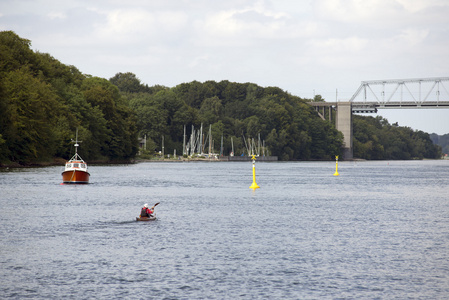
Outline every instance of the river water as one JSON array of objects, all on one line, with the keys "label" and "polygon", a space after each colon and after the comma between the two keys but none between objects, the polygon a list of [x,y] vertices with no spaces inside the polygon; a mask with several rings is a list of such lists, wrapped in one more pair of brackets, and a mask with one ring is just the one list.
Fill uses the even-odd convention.
[{"label": "river water", "polygon": [[[252,162],[141,163],[130,165],[90,166],[91,179],[89,185],[62,185],[62,167],[31,168],[2,170],[0,176],[0,298],[27,299],[329,299],[447,299],[449,293],[449,161],[426,161],[338,162],[339,176],[334,176],[336,162],[256,162],[256,180],[260,188],[254,191],[248,188],[252,183]],[[151,205],[160,202],[156,209],[158,220],[151,222],[134,222],[144,202]]]}]

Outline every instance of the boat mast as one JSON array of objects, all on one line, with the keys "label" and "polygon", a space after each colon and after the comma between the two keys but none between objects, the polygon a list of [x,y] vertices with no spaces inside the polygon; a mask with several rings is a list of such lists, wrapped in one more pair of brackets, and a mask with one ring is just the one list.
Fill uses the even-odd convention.
[{"label": "boat mast", "polygon": [[209,158],[211,157],[212,153],[212,148],[211,150],[212,146],[212,139],[211,130],[211,126],[210,124],[209,133]]},{"label": "boat mast", "polygon": [[245,147],[247,151],[247,155],[249,156],[250,155],[250,151],[248,145],[246,141],[246,139],[242,131],[243,140],[245,144]]},{"label": "boat mast", "polygon": [[203,123],[201,123],[200,131],[199,140],[200,140],[199,143],[199,154],[201,154],[202,156],[203,152],[203,137],[202,139],[203,133]]},{"label": "boat mast", "polygon": [[200,131],[197,131],[196,141],[197,149],[197,154],[200,154],[201,152],[201,135]]},{"label": "boat mast", "polygon": [[194,150],[195,146],[194,143],[194,125],[192,125],[192,128],[190,140],[190,156],[192,156],[194,152],[195,148]]},{"label": "boat mast", "polygon": [[183,155],[186,155],[186,126],[184,123],[184,128],[183,143]]},{"label": "boat mast", "polygon": [[72,138],[72,142],[74,143],[75,151],[75,156],[73,157],[77,157],[78,155],[77,150],[79,146],[79,142],[80,143],[83,141],[78,141],[78,128],[76,128],[76,137],[74,142]]},{"label": "boat mast", "polygon": [[74,147],[75,147],[75,155],[77,155],[77,149],[79,146],[77,138],[78,138],[78,127],[76,130],[76,135]]},{"label": "boat mast", "polygon": [[71,140],[73,144],[74,143],[75,150],[75,154],[74,155],[70,160],[82,160],[82,158],[78,155],[77,150],[79,146],[79,143],[83,142],[82,141],[78,141],[78,128],[76,128],[76,133],[75,142],[72,138]]},{"label": "boat mast", "polygon": [[253,147],[250,136],[248,139],[248,143],[250,148],[250,153],[249,151],[250,154],[248,155],[253,155],[254,154],[253,151]]},{"label": "boat mast", "polygon": [[264,157],[265,155],[265,140],[263,140],[262,147],[262,151]]}]

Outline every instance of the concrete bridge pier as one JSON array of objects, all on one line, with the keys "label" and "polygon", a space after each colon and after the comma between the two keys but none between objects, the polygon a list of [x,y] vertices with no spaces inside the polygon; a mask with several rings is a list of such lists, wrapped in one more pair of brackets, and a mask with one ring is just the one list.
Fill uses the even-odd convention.
[{"label": "concrete bridge pier", "polygon": [[337,111],[336,116],[336,129],[342,132],[344,137],[343,142],[343,155],[344,159],[353,159],[353,137],[352,114],[352,102],[338,102],[336,108]]}]

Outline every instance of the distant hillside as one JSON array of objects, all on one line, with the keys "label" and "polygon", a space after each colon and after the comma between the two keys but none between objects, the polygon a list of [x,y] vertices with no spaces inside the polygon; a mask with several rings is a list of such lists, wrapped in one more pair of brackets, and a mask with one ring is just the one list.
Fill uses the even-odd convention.
[{"label": "distant hillside", "polygon": [[118,88],[107,80],[82,74],[76,67],[63,64],[48,54],[31,51],[31,41],[21,38],[11,31],[1,31],[0,36],[0,164],[13,165],[26,165],[51,162],[56,157],[68,159],[74,154],[72,139],[78,129],[79,139],[83,141],[79,150],[80,154],[85,160],[126,161],[134,157],[137,152],[137,136],[135,115],[119,92]]},{"label": "distant hillside", "polygon": [[434,134],[430,134],[430,136],[434,144],[439,145],[442,149],[442,153],[447,154],[449,154],[449,134],[442,135],[438,135],[433,133]]},{"label": "distant hillside", "polygon": [[[262,144],[265,140],[265,148],[270,155],[278,156],[280,160],[291,160],[330,159],[337,155],[341,155],[342,135],[330,122],[321,119],[313,108],[306,100],[288,93],[277,87],[262,87],[252,83],[238,83],[225,80],[219,82],[211,81],[182,83],[172,88],[139,86],[139,81],[133,73],[120,73],[109,80],[118,86],[123,96],[127,98],[130,106],[137,113],[137,125],[140,137],[146,137],[148,149],[162,151],[162,136],[164,136],[164,153],[183,153],[184,135],[184,126],[186,126],[187,143],[191,137],[193,127],[198,131],[202,124],[206,135],[211,131],[215,152],[227,155],[234,149],[235,155],[248,154],[249,139]],[[208,138],[200,137],[202,141],[208,142]]]},{"label": "distant hillside", "polygon": [[[124,161],[133,159],[138,151],[138,137],[145,138],[149,156],[163,149],[165,154],[182,154],[185,125],[187,141],[192,137],[192,126],[197,130],[203,125],[204,133],[211,132],[213,148],[227,156],[233,148],[236,155],[247,154],[252,142],[256,148],[264,146],[265,154],[278,156],[280,160],[329,160],[342,153],[343,136],[330,121],[321,119],[316,111],[307,102],[313,100],[296,97],[277,87],[262,87],[254,83],[236,83],[227,80],[183,83],[171,88],[158,85],[150,86],[141,83],[137,76],[131,73],[118,73],[108,80],[83,74],[74,66],[64,65],[50,55],[31,51],[31,41],[21,38],[11,31],[1,31],[0,36],[0,165],[26,165],[51,161],[56,158],[69,158],[73,153],[72,139],[77,128],[81,141],[80,153],[85,160]],[[354,116],[354,157],[369,159],[419,159],[440,157],[440,147],[433,144],[427,133],[389,124],[387,120],[380,118]],[[195,143],[206,141],[206,135],[195,134]],[[324,100],[318,94],[313,101]]]},{"label": "distant hillside", "polygon": [[441,150],[439,146],[434,144],[430,138],[429,134],[422,131],[416,130],[415,131],[408,127],[402,127],[395,124],[391,124],[385,119],[380,116],[376,117],[353,115],[354,149],[354,157],[369,159],[398,159],[402,160],[432,158],[441,158]]}]

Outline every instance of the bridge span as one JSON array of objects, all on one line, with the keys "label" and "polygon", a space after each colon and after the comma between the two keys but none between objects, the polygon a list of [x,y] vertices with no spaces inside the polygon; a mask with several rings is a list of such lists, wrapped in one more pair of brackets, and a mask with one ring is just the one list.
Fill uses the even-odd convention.
[{"label": "bridge span", "polygon": [[353,138],[352,113],[377,113],[378,109],[402,109],[449,108],[449,77],[435,77],[433,78],[385,80],[362,81],[360,86],[351,98],[345,101],[329,102],[309,102],[310,105],[314,106],[321,118],[333,121],[331,116],[335,115],[336,128],[343,133],[344,137],[343,155],[345,159],[353,159]]}]

